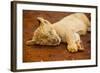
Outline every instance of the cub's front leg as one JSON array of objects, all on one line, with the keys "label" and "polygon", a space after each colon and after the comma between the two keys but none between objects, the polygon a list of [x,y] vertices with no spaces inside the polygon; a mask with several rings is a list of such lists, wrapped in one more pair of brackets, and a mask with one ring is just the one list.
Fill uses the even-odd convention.
[{"label": "cub's front leg", "polygon": [[81,42],[79,34],[70,30],[71,31],[67,31],[66,36],[66,41],[68,45],[67,48],[69,52],[77,52],[79,50],[83,50],[83,47],[81,46]]}]

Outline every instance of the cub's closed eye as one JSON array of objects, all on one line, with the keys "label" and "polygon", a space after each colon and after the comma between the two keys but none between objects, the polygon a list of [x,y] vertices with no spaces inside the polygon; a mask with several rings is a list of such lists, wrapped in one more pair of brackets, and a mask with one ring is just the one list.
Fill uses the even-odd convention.
[{"label": "cub's closed eye", "polygon": [[53,35],[52,31],[49,31],[49,34],[52,35]]}]

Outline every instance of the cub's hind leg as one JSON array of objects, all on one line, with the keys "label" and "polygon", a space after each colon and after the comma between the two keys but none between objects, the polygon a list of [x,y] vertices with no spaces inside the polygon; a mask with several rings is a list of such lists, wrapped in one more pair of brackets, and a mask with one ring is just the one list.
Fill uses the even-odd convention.
[{"label": "cub's hind leg", "polygon": [[74,33],[75,37],[75,42],[77,45],[79,51],[83,51],[84,49],[83,45],[82,44],[82,40],[81,42],[80,35],[78,33]]}]

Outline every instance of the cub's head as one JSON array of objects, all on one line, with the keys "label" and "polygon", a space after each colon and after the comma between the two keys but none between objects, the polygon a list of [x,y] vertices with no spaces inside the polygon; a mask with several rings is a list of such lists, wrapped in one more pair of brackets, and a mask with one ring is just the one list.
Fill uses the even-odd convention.
[{"label": "cub's head", "polygon": [[43,45],[51,45],[51,46],[55,45],[59,45],[61,41],[60,37],[58,35],[55,30],[52,26],[52,24],[48,21],[40,17],[37,17],[37,19],[39,22],[40,26],[34,31],[34,36],[33,34],[32,40],[27,41],[27,44],[30,45],[36,44]]}]

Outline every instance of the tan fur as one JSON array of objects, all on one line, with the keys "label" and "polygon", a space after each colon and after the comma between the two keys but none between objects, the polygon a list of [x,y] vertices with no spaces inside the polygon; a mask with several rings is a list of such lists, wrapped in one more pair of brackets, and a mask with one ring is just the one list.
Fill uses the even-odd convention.
[{"label": "tan fur", "polygon": [[[50,22],[46,20],[41,17],[38,17],[38,20],[41,22],[40,25],[34,33],[34,35],[32,39],[31,42],[36,41],[33,43],[37,44],[44,45],[58,45],[61,43],[59,42],[64,42],[68,44],[67,48],[69,52],[77,52],[79,50],[83,50],[83,48],[81,44],[80,34],[81,35],[85,35],[87,32],[87,30],[90,25],[90,23],[86,15],[82,13],[74,13],[76,14],[72,14],[70,15],[65,17],[59,21],[55,23],[51,24]],[[47,38],[42,39],[44,38],[40,36],[44,35],[45,34],[45,35],[49,37]],[[49,31],[53,33],[52,37],[49,33]],[[56,39],[56,41],[56,43],[55,40],[53,41],[51,40],[55,39]],[[52,42],[47,41],[49,40],[48,39],[52,41]],[[28,41],[28,45],[30,42],[30,41]],[[38,36],[39,38],[36,37]],[[54,44],[53,42],[54,42],[55,42]],[[41,40],[43,41],[40,41]]]},{"label": "tan fur", "polygon": [[44,18],[39,17],[37,18],[40,22],[40,26],[35,30],[34,35],[32,38],[32,40],[27,41],[27,43],[25,44],[30,45],[36,44],[43,45],[49,45],[53,46],[58,45],[60,44],[61,40],[57,33],[56,32],[53,28],[51,24],[52,23],[50,23],[46,20],[42,19]]},{"label": "tan fur", "polygon": [[79,50],[83,50],[83,48],[80,43],[81,43],[80,36],[81,35],[85,35],[87,32],[87,30],[90,25],[90,23],[88,19],[85,14],[81,13],[74,13],[76,14],[72,14],[70,15],[65,17],[59,21],[53,24],[54,29],[55,29],[57,33],[57,35],[58,33],[61,38],[62,42],[65,42],[69,45],[67,47],[70,52],[77,52]]}]

